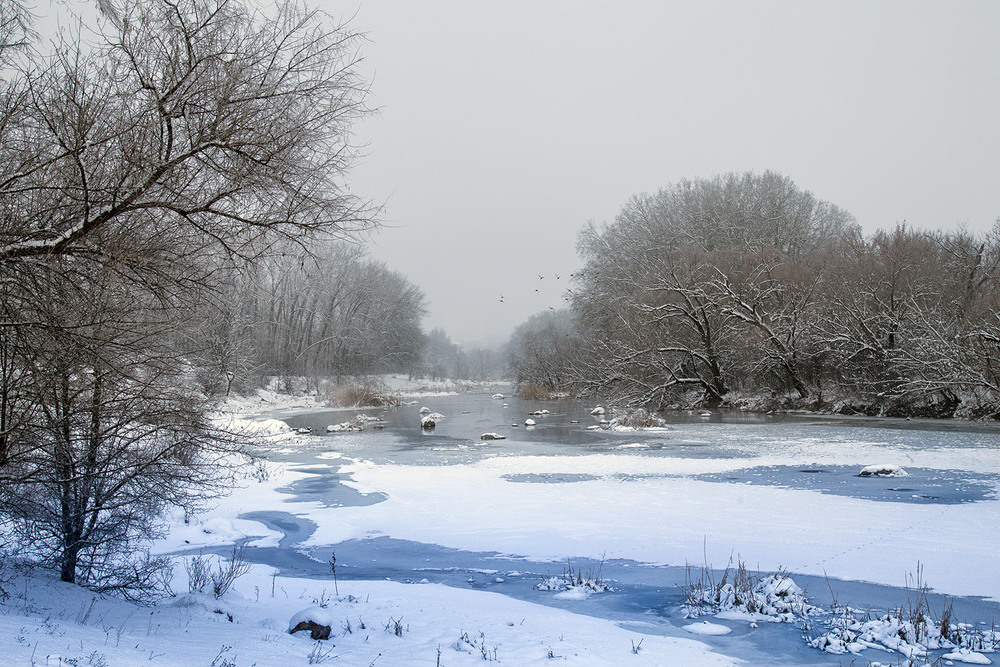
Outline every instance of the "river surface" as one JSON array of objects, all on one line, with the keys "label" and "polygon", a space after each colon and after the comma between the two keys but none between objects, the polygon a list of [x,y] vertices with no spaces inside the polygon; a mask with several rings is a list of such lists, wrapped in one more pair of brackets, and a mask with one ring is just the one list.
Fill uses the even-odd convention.
[{"label": "river surface", "polygon": [[[496,399],[488,392],[423,398],[414,404],[391,409],[343,410],[271,414],[297,429],[312,429],[303,445],[267,456],[307,475],[281,490],[293,499],[332,508],[373,505],[387,500],[382,492],[361,493],[337,461],[361,460],[392,466],[455,466],[503,456],[575,457],[598,453],[629,457],[729,460],[742,464],[729,471],[682,475],[716,482],[804,490],[879,503],[904,503],[950,507],[995,499],[1000,483],[998,469],[953,468],[936,460],[995,461],[1000,450],[1000,429],[984,426],[926,421],[823,418],[805,415],[755,415],[722,411],[667,414],[667,430],[621,432],[590,428],[613,415],[591,415],[594,405],[575,400],[525,401],[512,397]],[[680,629],[689,622],[680,612],[685,584],[693,570],[682,565],[655,565],[624,559],[599,560],[567,554],[568,562],[532,561],[511,553],[454,549],[432,543],[381,536],[347,540],[320,548],[301,546],[318,527],[309,517],[276,510],[247,513],[242,518],[257,520],[284,535],[277,547],[251,547],[249,555],[253,561],[270,564],[287,576],[331,577],[329,557],[336,556],[338,576],[345,579],[388,579],[404,582],[427,581],[496,592],[521,599],[610,619],[641,632],[691,637]],[[732,633],[721,637],[696,637],[724,653],[760,665],[846,664],[851,661],[806,647],[801,637],[810,631],[784,624],[763,624],[756,629],[743,622],[731,622]],[[833,594],[857,607],[883,608],[905,602],[908,590],[875,584],[794,574],[796,583],[808,591],[812,604],[829,605]],[[611,592],[593,596],[585,602],[561,601],[534,586],[547,576],[560,575],[568,567],[587,573],[598,573],[614,587]],[[906,468],[906,477],[860,478],[858,465],[830,463],[832,451],[892,452]],[[571,484],[604,476],[603,470],[568,473],[521,473],[506,478],[514,490],[537,484]],[[1000,604],[975,598],[955,600],[955,618],[987,622],[1000,618]],[[381,428],[357,433],[326,433],[327,426],[348,420],[360,412],[382,419]],[[418,408],[424,405],[446,416],[431,430],[420,428]],[[944,608],[944,597],[931,595],[930,609]],[[894,660],[899,656],[865,654],[864,660]],[[479,436],[496,432],[507,439],[484,442]],[[622,483],[644,474],[640,472],[622,475]],[[768,465],[754,464],[761,456],[768,458]],[[330,460],[331,451],[344,457]]]}]

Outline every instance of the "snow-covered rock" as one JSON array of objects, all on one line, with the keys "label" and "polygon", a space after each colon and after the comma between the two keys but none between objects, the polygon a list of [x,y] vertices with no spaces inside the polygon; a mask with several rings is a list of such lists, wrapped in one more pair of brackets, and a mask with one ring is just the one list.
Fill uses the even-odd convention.
[{"label": "snow-covered rock", "polygon": [[421,420],[421,427],[425,429],[435,428],[436,422],[434,418],[429,415],[425,415]]},{"label": "snow-covered rock", "polygon": [[364,430],[367,424],[382,421],[378,418],[369,416],[365,414],[359,414],[350,421],[329,425],[325,429],[329,433],[348,431],[359,431]]},{"label": "snow-covered rock", "polygon": [[592,410],[590,414],[596,416],[605,414],[605,410],[602,406],[598,406],[593,409]]},{"label": "snow-covered rock", "polygon": [[536,424],[535,420],[529,418],[525,420],[525,426],[532,426],[536,425]]},{"label": "snow-covered rock", "polygon": [[427,414],[431,412],[430,408],[424,406],[419,409],[419,413],[422,414]]},{"label": "snow-covered rock", "polygon": [[506,439],[506,436],[495,433],[490,432],[486,433],[483,433],[480,437],[481,440],[501,440]]},{"label": "snow-covered rock", "polygon": [[872,465],[864,467],[859,473],[859,477],[903,477],[908,476],[908,473],[898,465],[887,464],[881,465]]},{"label": "snow-covered rock", "polygon": [[506,397],[501,393],[496,393],[492,395],[492,398],[498,400],[502,400]]},{"label": "snow-covered rock", "polygon": [[319,606],[312,606],[295,613],[289,621],[288,633],[292,634],[304,630],[309,630],[311,639],[318,640],[324,640],[329,638],[334,619],[327,609]]}]

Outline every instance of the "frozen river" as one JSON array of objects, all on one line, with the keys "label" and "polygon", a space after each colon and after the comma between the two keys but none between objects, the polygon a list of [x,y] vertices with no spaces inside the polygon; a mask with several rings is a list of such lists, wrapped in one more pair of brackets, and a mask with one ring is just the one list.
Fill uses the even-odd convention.
[{"label": "frozen river", "polygon": [[[367,414],[384,418],[385,429],[326,435],[326,426],[351,419],[358,410],[275,414],[292,427],[313,429],[301,444],[268,454],[297,474],[283,489],[288,506],[243,514],[284,535],[278,542],[251,548],[250,557],[294,576],[329,577],[332,554],[341,578],[434,582],[483,590],[605,618],[644,633],[685,636],[680,609],[688,564],[721,567],[735,557],[764,572],[787,569],[816,605],[828,604],[832,594],[854,607],[887,607],[906,603],[908,577],[920,567],[933,590],[954,597],[957,619],[988,622],[1000,617],[998,494],[1000,487],[1000,430],[921,421],[859,420],[726,413],[673,415],[668,429],[629,431],[589,430],[601,418],[590,415],[593,405],[571,400],[539,402],[492,398],[486,393],[423,398],[416,404]],[[796,626],[730,621],[729,635],[701,638],[721,652],[758,664],[839,664],[843,660],[806,647]],[[614,590],[581,600],[561,600],[533,587],[546,577],[561,574],[568,564],[584,572],[599,571]],[[859,478],[859,469],[874,464],[900,466],[906,477]],[[421,405],[445,416],[432,431],[419,428]],[[486,432],[503,434],[506,440],[480,441]],[[943,597],[931,596],[931,610],[944,607]]]}]

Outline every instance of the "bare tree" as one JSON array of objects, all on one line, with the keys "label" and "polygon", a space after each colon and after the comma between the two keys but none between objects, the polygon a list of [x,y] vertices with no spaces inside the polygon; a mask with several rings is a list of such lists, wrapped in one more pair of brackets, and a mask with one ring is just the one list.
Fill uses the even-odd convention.
[{"label": "bare tree", "polygon": [[[586,226],[579,236],[579,250],[586,266],[575,278],[572,302],[590,351],[580,358],[578,383],[626,403],[660,406],[677,403],[719,404],[728,390],[748,393],[780,405],[827,406],[872,414],[944,416],[1000,414],[1000,221],[988,234],[919,231],[902,225],[864,237],[847,213],[798,189],[784,176],[769,173],[728,175],[678,183],[654,194],[632,196],[612,224]],[[694,388],[701,396],[696,401],[687,393]]]},{"label": "bare tree", "polygon": [[10,398],[22,408],[21,420],[11,434],[8,461],[2,472],[4,508],[24,538],[24,549],[56,564],[64,581],[85,583],[100,589],[144,591],[157,563],[134,558],[132,542],[157,535],[157,515],[169,504],[194,509],[204,497],[224,482],[235,461],[229,457],[240,452],[235,437],[212,428],[203,415],[202,402],[191,379],[192,371],[176,348],[179,326],[174,305],[164,303],[153,293],[139,294],[132,283],[118,276],[74,274],[72,280],[47,283],[32,314],[41,324],[27,330],[26,353],[18,356],[19,382]]},{"label": "bare tree", "polygon": [[304,13],[292,4],[281,5],[275,18],[254,14],[233,0],[167,2],[163,0],[133,2],[105,26],[98,45],[63,44],[51,59],[8,85],[25,85],[28,91],[21,113],[6,131],[0,150],[0,191],[5,211],[0,223],[0,262],[58,255],[92,257],[106,251],[109,234],[151,235],[178,226],[205,244],[216,244],[236,255],[251,258],[262,251],[261,240],[275,234],[298,238],[302,231],[346,232],[368,226],[362,207],[344,189],[341,176],[354,158],[348,132],[351,121],[364,112],[362,88],[356,72],[356,35],[342,27],[326,28],[316,12]]},{"label": "bare tree", "polygon": [[581,347],[581,342],[572,312],[564,309],[537,313],[516,328],[509,339],[506,348],[509,369],[514,381],[520,385],[533,385],[548,391],[564,390],[576,377],[577,358]]},{"label": "bare tree", "polygon": [[31,21],[31,15],[24,3],[19,0],[7,0],[0,8],[0,65],[7,65],[12,54],[24,49],[30,42],[32,38]]},{"label": "bare tree", "polygon": [[[357,73],[357,35],[343,26],[329,26],[324,16],[283,3],[268,17],[233,0],[143,0],[129,5],[103,2],[104,19],[91,38],[62,43],[46,58],[27,56],[0,81],[0,429],[0,487],[4,510],[38,553],[56,563],[63,579],[109,589],[147,586],[157,563],[132,557],[134,539],[153,536],[159,511],[170,503],[192,508],[223,477],[238,439],[213,429],[203,416],[205,399],[195,392],[192,347],[193,332],[227,273],[269,253],[275,239],[302,245],[316,237],[349,235],[370,226],[368,210],[346,191],[342,176],[354,157],[349,138],[350,122],[364,112],[364,89]],[[24,31],[23,5],[2,5],[0,32],[4,57]]]},{"label": "bare tree", "polygon": [[[254,272],[243,277],[227,300],[234,310],[246,310],[245,314],[231,313],[228,318],[240,318],[249,330],[254,366],[266,374],[319,376],[364,374],[411,368],[417,363],[422,343],[421,321],[425,313],[424,296],[421,290],[399,273],[366,256],[360,248],[342,243],[313,244],[309,254],[292,252],[260,263]],[[231,348],[240,345],[238,340],[226,344]]]},{"label": "bare tree", "polygon": [[807,366],[815,362],[816,350],[810,348],[807,334],[817,291],[822,283],[821,258],[856,229],[850,214],[797,188],[786,176],[770,172],[735,174],[678,183],[654,194],[632,196],[613,224],[587,226],[580,235],[579,249],[586,266],[576,277],[573,306],[594,348],[585,376],[596,391],[613,391],[627,402],[664,406],[691,389],[699,390],[701,404],[718,405],[730,389],[745,384],[790,386],[803,398],[809,395]]}]

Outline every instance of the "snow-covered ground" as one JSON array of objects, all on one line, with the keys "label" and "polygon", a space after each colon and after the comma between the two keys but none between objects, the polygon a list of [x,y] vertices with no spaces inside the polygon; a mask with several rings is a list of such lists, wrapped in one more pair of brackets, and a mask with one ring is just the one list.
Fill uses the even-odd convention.
[{"label": "snow-covered ground", "polygon": [[[633,664],[729,665],[738,663],[693,640],[642,635],[605,620],[520,601],[492,592],[465,590],[423,582],[407,584],[388,582],[279,577],[272,568],[256,564],[219,600],[208,592],[189,594],[183,556],[179,557],[172,586],[177,596],[153,607],[140,607],[62,583],[43,571],[16,572],[4,586],[10,597],[0,605],[0,665],[204,665],[221,666],[318,664],[367,665],[469,665],[492,661],[515,665],[551,664],[552,660],[582,665],[613,665],[627,659]],[[170,536],[155,545],[156,553],[173,553],[228,544],[251,537],[253,546],[276,545],[281,536],[258,523],[236,518],[245,512],[276,507],[308,515],[317,508],[289,502],[276,490],[306,475],[271,464],[269,479],[249,479],[208,513],[185,524],[182,513],[173,515]],[[334,623],[330,641],[312,641],[306,632],[288,635],[289,622],[298,612],[319,606]],[[275,420],[253,422],[252,430],[271,433],[276,447],[295,447],[305,439]],[[216,569],[226,561],[207,555]]]},{"label": "snow-covered ground", "polygon": [[[644,440],[641,432],[608,433],[601,447],[532,452],[531,434],[510,425],[524,419],[498,402],[474,414],[447,414],[445,435],[421,435],[437,461],[413,463],[403,445],[375,453],[372,433],[319,436],[298,435],[277,420],[253,422],[289,460],[308,449],[308,464],[278,461],[267,464],[268,475],[250,477],[211,511],[186,524],[182,515],[172,516],[170,536],[154,546],[160,554],[195,553],[248,538],[250,547],[286,547],[316,556],[348,540],[384,537],[472,552],[492,552],[557,564],[571,557],[678,566],[706,561],[722,568],[735,553],[756,569],[904,586],[918,567],[936,592],[1000,600],[997,480],[1000,474],[995,435],[969,436],[956,449],[948,437],[917,447],[904,432],[876,441],[844,427],[838,441],[808,435],[778,442],[767,428],[729,448],[731,455],[673,455],[662,443],[692,451],[731,432],[711,425],[657,431]],[[345,580],[350,564],[341,562],[339,582],[328,576],[295,577],[258,564],[219,601],[208,594],[187,595],[187,576],[178,556],[173,599],[152,608],[136,607],[55,582],[38,572],[3,585],[11,596],[0,608],[0,664],[153,665],[459,665],[495,661],[512,665],[569,664],[704,665],[769,662],[746,654],[747,623],[725,618],[677,621],[672,630],[602,617],[586,606],[592,590],[561,591],[561,610],[477,588],[462,589],[433,583]],[[769,483],[748,483],[745,471],[790,466],[848,466],[859,471],[872,464],[973,475],[992,488],[974,502],[893,502]],[[344,488],[379,502],[333,503],[289,491],[326,472],[335,473]],[[313,605],[334,622],[330,641],[312,641],[305,632],[287,635],[289,619]],[[316,524],[300,543],[243,515],[276,511]],[[310,407],[277,396],[245,406],[242,413]],[[500,432],[515,439],[490,444],[478,441],[481,432]],[[418,405],[401,408],[406,419],[419,423]],[[544,415],[536,428],[543,430],[561,417]],[[915,476],[883,481],[908,485]],[[898,659],[882,653],[886,665]]]},{"label": "snow-covered ground", "polygon": [[[735,662],[712,652],[697,641],[642,635],[607,621],[519,601],[494,593],[465,590],[434,584],[407,584],[379,581],[333,581],[271,576],[269,568],[257,566],[219,601],[209,594],[183,595],[152,608],[137,607],[37,575],[24,587],[16,581],[11,599],[3,604],[0,620],[0,665],[118,666],[151,665],[272,666],[317,664],[350,665],[476,665],[486,660],[511,665],[549,665],[553,659],[576,665],[614,665],[625,661],[637,665],[729,665]],[[289,622],[296,613],[321,605],[332,623],[332,635],[328,641],[312,641],[306,632],[288,635]],[[631,648],[642,639],[638,654]]]}]

